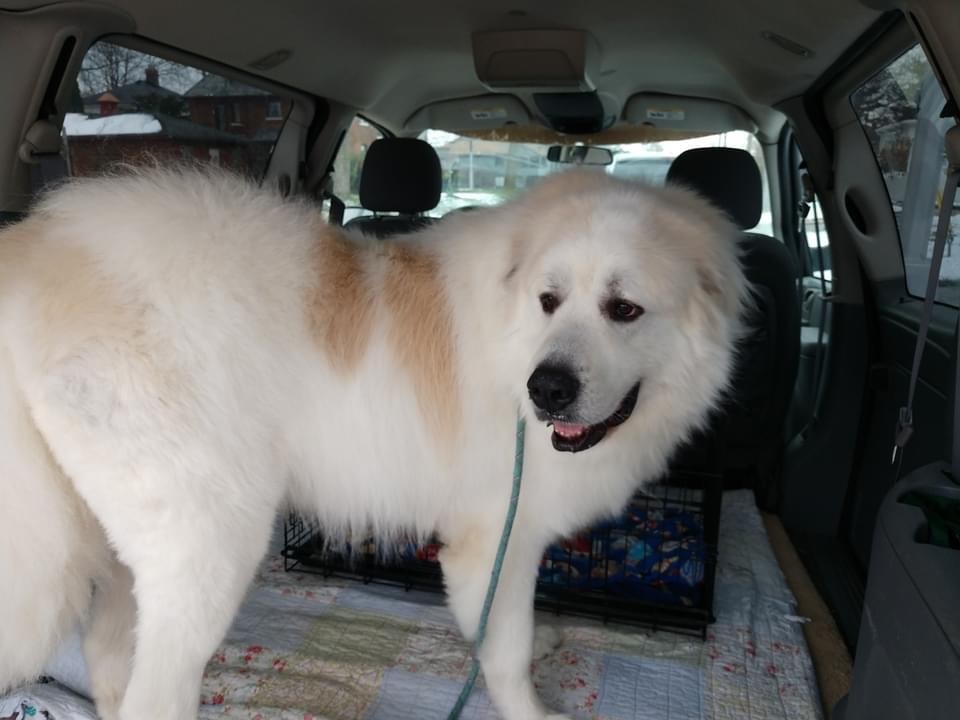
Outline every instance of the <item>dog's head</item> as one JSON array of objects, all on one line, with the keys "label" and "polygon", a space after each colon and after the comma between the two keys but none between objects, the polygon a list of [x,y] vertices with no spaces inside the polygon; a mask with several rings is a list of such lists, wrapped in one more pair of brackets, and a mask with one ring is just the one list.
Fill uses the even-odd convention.
[{"label": "dog's head", "polygon": [[552,427],[551,441],[555,450],[581,453],[614,437],[629,439],[634,433],[662,429],[683,435],[702,422],[727,383],[746,289],[737,254],[737,228],[720,212],[687,190],[644,186],[592,172],[576,171],[547,179],[515,204],[522,232],[515,237],[513,259],[504,281],[515,299],[513,331],[514,356],[526,363],[521,393],[533,418]]}]

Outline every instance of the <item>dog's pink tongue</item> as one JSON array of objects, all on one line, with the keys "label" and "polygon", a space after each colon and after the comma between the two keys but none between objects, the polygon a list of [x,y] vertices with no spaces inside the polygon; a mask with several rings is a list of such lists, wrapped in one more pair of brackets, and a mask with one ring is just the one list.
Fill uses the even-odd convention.
[{"label": "dog's pink tongue", "polygon": [[567,438],[575,438],[585,434],[587,430],[587,426],[578,424],[557,422],[552,426],[555,432],[562,437]]}]

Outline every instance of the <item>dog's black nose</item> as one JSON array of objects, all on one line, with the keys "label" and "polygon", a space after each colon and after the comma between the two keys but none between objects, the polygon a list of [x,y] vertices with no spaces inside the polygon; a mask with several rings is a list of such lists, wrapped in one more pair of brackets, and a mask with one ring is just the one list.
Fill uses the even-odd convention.
[{"label": "dog's black nose", "polygon": [[527,384],[530,398],[537,407],[551,413],[560,411],[573,403],[577,396],[580,388],[580,381],[567,370],[557,367],[540,365],[531,375]]}]

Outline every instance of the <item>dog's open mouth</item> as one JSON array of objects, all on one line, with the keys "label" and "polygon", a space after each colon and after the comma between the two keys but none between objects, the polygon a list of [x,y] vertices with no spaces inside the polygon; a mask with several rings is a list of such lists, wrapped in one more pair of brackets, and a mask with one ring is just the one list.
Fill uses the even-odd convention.
[{"label": "dog's open mouth", "polygon": [[595,425],[587,425],[565,422],[553,421],[552,444],[556,450],[568,452],[580,452],[588,449],[598,444],[607,434],[609,430],[625,422],[631,415],[637,403],[641,383],[637,383],[626,395],[616,410],[605,420]]}]

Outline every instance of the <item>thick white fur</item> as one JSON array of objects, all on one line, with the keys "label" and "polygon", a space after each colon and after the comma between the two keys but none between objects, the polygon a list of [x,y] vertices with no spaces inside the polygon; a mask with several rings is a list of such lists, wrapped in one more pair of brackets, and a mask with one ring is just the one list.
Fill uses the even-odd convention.
[{"label": "thick white fur", "polygon": [[[195,716],[202,669],[228,627],[268,543],[272,521],[284,502],[315,515],[330,528],[437,531],[446,544],[442,559],[451,607],[466,637],[473,636],[508,500],[517,408],[529,418],[523,490],[517,520],[481,655],[489,691],[506,720],[546,717],[527,673],[534,642],[532,600],[537,564],[546,543],[605,514],[616,512],[640,484],[660,476],[673,449],[703,420],[727,384],[746,288],[738,263],[734,228],[722,215],[685,190],[642,187],[580,172],[548,180],[510,205],[449,218],[428,231],[395,241],[435,256],[453,323],[458,417],[450,439],[431,431],[421,416],[415,387],[386,339],[390,315],[379,293],[391,256],[369,241],[359,257],[375,297],[370,340],[358,364],[348,372],[335,370],[310,328],[305,298],[318,282],[310,251],[326,230],[315,209],[283,200],[236,178],[187,170],[150,171],[113,178],[72,182],[47,197],[29,219],[0,235],[0,501],[9,526],[0,548],[0,689],[36,676],[63,633],[86,617],[86,650],[99,712],[107,720],[182,719]],[[612,413],[634,382],[643,384],[634,415],[597,446],[579,454],[557,452],[527,399],[526,380],[541,360],[568,359],[584,383],[578,417],[596,423]],[[614,279],[619,292],[647,311],[633,324],[613,324],[600,313]],[[537,297],[549,287],[563,298],[557,313],[544,315]],[[30,517],[38,533],[11,531],[9,523]]]}]

